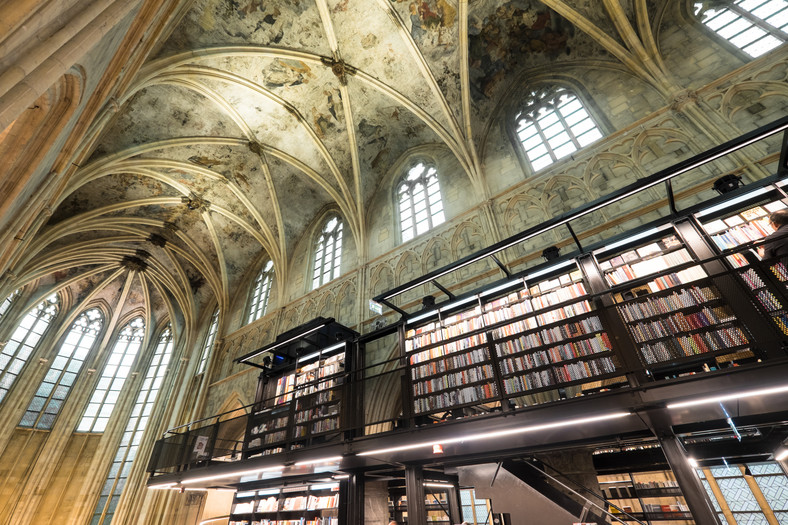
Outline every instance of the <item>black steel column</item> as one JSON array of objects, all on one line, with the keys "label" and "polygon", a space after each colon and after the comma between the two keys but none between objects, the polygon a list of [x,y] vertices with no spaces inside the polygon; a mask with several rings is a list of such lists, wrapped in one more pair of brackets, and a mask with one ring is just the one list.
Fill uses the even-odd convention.
[{"label": "black steel column", "polygon": [[[600,295],[593,301],[595,309],[611,341],[613,348],[613,353],[618,356],[625,370],[627,379],[631,387],[636,387],[647,382],[647,378],[644,372],[644,368],[638,357],[638,350],[630,338],[628,329],[618,313],[612,295],[608,294]],[[600,294],[607,291],[608,287],[597,265],[593,256],[589,254],[578,257],[577,262],[589,286],[591,294]]]},{"label": "black steel column", "polygon": [[447,490],[447,494],[449,517],[452,524],[457,524],[462,522],[463,518],[461,510],[460,500],[459,485],[455,482],[452,487]]},{"label": "black steel column", "polygon": [[364,476],[361,472],[356,474],[350,474],[348,478],[340,483],[340,517],[341,515],[340,523],[347,525],[364,525],[364,511],[365,507],[364,482]]},{"label": "black steel column", "polygon": [[427,519],[426,511],[423,470],[422,466],[406,466],[405,470],[406,492],[407,503],[408,523],[411,525],[418,525],[425,524]]},{"label": "black steel column", "polygon": [[689,464],[686,452],[678,438],[669,428],[657,432],[657,436],[664,454],[674,474],[691,513],[697,525],[720,525],[720,521],[704,488],[693,467]]}]

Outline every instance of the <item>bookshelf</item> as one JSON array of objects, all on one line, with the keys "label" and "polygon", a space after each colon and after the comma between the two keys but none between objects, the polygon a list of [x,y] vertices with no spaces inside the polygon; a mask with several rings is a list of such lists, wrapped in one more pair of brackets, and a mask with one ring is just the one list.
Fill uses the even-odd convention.
[{"label": "bookshelf", "polygon": [[[635,522],[635,518],[648,523],[658,522],[662,525],[686,525],[695,523],[676,480],[671,471],[653,471],[649,472],[615,474],[599,476],[599,482],[604,498],[614,505],[609,507],[609,512],[622,520]],[[628,513],[631,517],[624,515]]]},{"label": "bookshelf", "polygon": [[445,317],[439,312],[428,322],[406,327],[404,347],[410,372],[414,412],[419,415],[463,409],[472,405],[487,410],[499,408],[502,400],[511,400],[514,407],[533,404],[563,396],[582,395],[624,381],[608,335],[588,295],[586,284],[579,269],[548,274],[544,279],[526,285],[526,279],[517,290],[483,301],[481,295],[476,297],[473,305]]},{"label": "bookshelf", "polygon": [[277,488],[236,492],[229,520],[229,525],[340,525],[339,512],[339,484],[314,484],[309,486]]},{"label": "bookshelf", "polygon": [[347,426],[352,426],[342,402],[350,398],[349,384],[346,380],[355,347],[353,341],[359,334],[329,319],[318,318],[277,337],[277,341],[243,357],[238,360],[263,369],[259,379],[254,408],[248,418],[244,447],[244,458],[275,454],[338,438]]},{"label": "bookshelf", "polygon": [[[451,520],[449,514],[449,507],[448,494],[443,491],[433,491],[425,494],[426,523],[430,524],[443,525],[451,525]],[[388,503],[389,507],[389,516],[391,520],[395,521],[400,525],[408,525],[407,497],[402,490],[394,490],[390,491]]]},{"label": "bookshelf", "polygon": [[308,360],[299,359],[296,370],[269,380],[262,391],[274,394],[265,399],[269,405],[251,414],[248,421],[245,444],[247,457],[280,453],[287,449],[302,448],[304,440],[312,440],[340,431],[346,353],[344,344],[334,347],[327,355],[320,352],[313,353]]},{"label": "bookshelf", "polygon": [[572,387],[580,387],[567,395],[578,395],[585,390],[601,387],[601,382],[620,375],[619,367],[612,351],[611,342],[593,305],[588,299],[587,287],[579,269],[551,276],[531,285],[519,292],[516,301],[511,293],[504,305],[494,301],[488,305],[491,311],[507,309],[512,312],[504,322],[499,321],[491,330],[495,350],[499,360],[505,398],[514,399],[515,406],[537,403],[550,396],[534,396],[533,394]]},{"label": "bookshelf", "polygon": [[599,267],[607,284],[613,288],[613,297],[616,309],[637,348],[640,359],[652,375],[659,378],[684,375],[713,370],[753,356],[751,349],[752,339],[704,268],[696,264],[688,249],[671,229],[666,229],[637,245],[600,261]]},{"label": "bookshelf", "polygon": [[[742,247],[766,237],[775,232],[768,219],[770,213],[788,207],[782,200],[771,200],[763,204],[747,207],[746,209],[716,217],[702,223],[704,229],[714,242],[720,253],[727,254],[726,261],[753,295],[762,311],[784,335],[788,335],[788,314],[781,299],[776,296],[767,284],[771,277],[765,274],[763,267],[752,265],[760,259],[754,250],[742,251]],[[778,261],[769,265],[768,269],[776,279],[784,284],[788,278],[788,273],[783,263]]]}]

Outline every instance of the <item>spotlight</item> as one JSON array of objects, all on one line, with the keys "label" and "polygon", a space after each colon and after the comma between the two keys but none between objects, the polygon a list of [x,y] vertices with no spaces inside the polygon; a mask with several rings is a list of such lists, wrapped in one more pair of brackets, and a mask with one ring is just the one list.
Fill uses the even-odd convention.
[{"label": "spotlight", "polygon": [[560,255],[560,251],[558,247],[554,246],[550,246],[546,248],[542,251],[542,256],[547,262],[557,259]]},{"label": "spotlight", "polygon": [[715,181],[713,185],[713,189],[722,195],[733,191],[740,187],[742,179],[740,176],[729,174],[721,177]]}]

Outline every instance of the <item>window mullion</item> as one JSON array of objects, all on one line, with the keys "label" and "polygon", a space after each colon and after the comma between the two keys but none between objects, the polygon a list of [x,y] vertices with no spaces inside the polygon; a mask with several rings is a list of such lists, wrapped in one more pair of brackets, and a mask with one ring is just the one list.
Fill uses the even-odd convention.
[{"label": "window mullion", "polygon": [[545,147],[553,162],[555,162],[558,160],[554,153],[552,148],[549,144],[548,140],[536,118],[534,118],[533,122],[534,126],[542,141]]},{"label": "window mullion", "polygon": [[[737,3],[732,3],[726,7],[760,28],[766,30],[767,32],[779,37],[784,41],[788,40],[788,33],[785,32],[762,19],[753,15],[752,13],[742,8]],[[737,35],[742,33],[740,31]]]}]

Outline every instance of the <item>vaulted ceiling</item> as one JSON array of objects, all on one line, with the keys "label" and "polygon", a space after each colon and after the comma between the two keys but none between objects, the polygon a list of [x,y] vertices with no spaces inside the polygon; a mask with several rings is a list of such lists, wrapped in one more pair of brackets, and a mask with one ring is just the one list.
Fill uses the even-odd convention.
[{"label": "vaulted ceiling", "polygon": [[526,78],[590,63],[629,72],[666,94],[671,85],[661,66],[653,32],[668,0],[565,0],[194,0],[155,48],[124,94],[112,102],[117,112],[101,126],[88,161],[77,170],[53,214],[27,253],[26,268],[58,268],[65,259],[72,271],[110,275],[120,266],[144,264],[150,287],[191,319],[200,305],[217,297],[220,307],[227,307],[243,278],[267,256],[275,262],[278,278],[286,281],[297,246],[316,217],[331,207],[339,211],[360,256],[364,259],[369,206],[381,182],[402,154],[422,145],[436,145],[451,152],[462,171],[451,176],[465,177],[481,201],[489,197],[488,180],[496,174],[484,172],[480,155],[501,106]]}]

